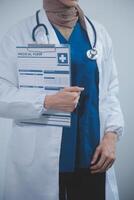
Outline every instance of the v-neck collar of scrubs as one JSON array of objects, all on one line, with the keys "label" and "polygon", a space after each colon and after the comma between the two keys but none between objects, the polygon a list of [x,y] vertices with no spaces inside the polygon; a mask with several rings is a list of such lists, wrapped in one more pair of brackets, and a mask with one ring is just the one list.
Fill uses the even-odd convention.
[{"label": "v-neck collar of scrubs", "polygon": [[78,20],[75,25],[72,31],[71,32],[71,33],[68,39],[66,38],[65,37],[58,29],[58,28],[53,25],[52,25],[55,31],[57,36],[59,37],[57,38],[62,38],[62,42],[67,43],[71,43],[72,39],[73,39],[73,35],[75,35],[76,30],[79,24],[79,20]]}]

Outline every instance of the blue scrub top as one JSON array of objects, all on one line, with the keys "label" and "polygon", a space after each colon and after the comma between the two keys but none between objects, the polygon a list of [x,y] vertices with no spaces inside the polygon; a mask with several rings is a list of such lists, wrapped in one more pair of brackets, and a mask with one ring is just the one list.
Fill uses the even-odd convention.
[{"label": "blue scrub top", "polygon": [[54,29],[61,44],[70,44],[71,50],[71,76],[72,86],[77,86],[84,87],[84,91],[82,92],[80,97],[79,104],[76,109],[71,115],[71,127],[68,128],[64,127],[63,130],[61,147],[59,169],[60,172],[70,172],[74,171],[79,168],[89,168],[92,157],[94,152],[96,148],[99,143],[100,137],[100,133],[99,108],[98,103],[99,105],[99,74],[97,65],[96,61],[89,59],[86,54],[87,50],[91,49],[91,45],[87,34],[85,30],[81,26],[79,20],[75,26],[73,31],[69,39],[67,41],[64,37],[58,30],[55,26]]}]

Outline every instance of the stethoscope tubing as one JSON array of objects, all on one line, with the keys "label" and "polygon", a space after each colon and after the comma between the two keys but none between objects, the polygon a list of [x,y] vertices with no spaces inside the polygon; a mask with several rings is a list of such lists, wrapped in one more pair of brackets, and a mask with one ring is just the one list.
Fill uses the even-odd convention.
[{"label": "stethoscope tubing", "polygon": [[[87,53],[88,58],[92,60],[95,59],[96,59],[97,53],[96,47],[97,43],[97,33],[95,28],[93,24],[86,15],[86,18],[88,21],[93,31],[94,37],[94,44],[92,45],[92,49],[88,50]],[[35,43],[36,41],[36,30],[37,32],[38,28],[43,27],[45,31],[45,32],[48,42],[49,45],[49,33],[48,29],[45,24],[41,23],[40,24],[39,18],[39,14],[40,10],[39,9],[36,13],[36,21],[37,25],[34,27],[32,34],[32,38]]]},{"label": "stethoscope tubing", "polygon": [[91,26],[94,34],[94,43],[92,48],[95,49],[96,48],[97,40],[97,33],[93,24],[86,15],[86,18]]}]

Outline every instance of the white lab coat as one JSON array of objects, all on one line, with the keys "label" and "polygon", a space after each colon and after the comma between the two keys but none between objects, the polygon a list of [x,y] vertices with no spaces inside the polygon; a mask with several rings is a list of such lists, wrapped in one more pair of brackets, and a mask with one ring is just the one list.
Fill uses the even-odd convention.
[{"label": "white lab coat", "polygon": [[[16,51],[16,46],[21,45],[26,45],[29,43],[33,42],[31,37],[33,28],[36,26],[36,19],[34,15],[16,25],[5,35],[0,45],[0,117],[9,118],[13,119],[12,132],[11,139],[9,144],[6,167],[6,172],[5,176],[3,200],[58,200],[59,184],[58,186],[59,163],[60,148],[62,132],[62,127],[55,127],[40,125],[23,125],[18,122],[24,119],[39,119],[43,109],[43,104],[45,96],[45,93],[33,92],[27,92],[21,89],[18,89],[17,64]],[[111,40],[106,31],[102,26],[95,22],[94,23],[97,33],[97,48],[99,55],[97,60],[99,71],[99,108],[101,128],[101,139],[106,131],[117,131],[119,137],[123,134],[123,119],[119,101],[118,100],[118,80],[117,73],[113,56],[112,45]],[[119,200],[115,175],[113,167],[107,171],[106,182],[106,200]],[[55,33],[49,21],[43,8],[39,14],[40,18],[40,22],[45,24],[49,30],[50,38],[50,42],[53,44],[58,44],[59,42]],[[88,34],[92,44],[94,40],[93,30],[85,18],[88,29]]]}]

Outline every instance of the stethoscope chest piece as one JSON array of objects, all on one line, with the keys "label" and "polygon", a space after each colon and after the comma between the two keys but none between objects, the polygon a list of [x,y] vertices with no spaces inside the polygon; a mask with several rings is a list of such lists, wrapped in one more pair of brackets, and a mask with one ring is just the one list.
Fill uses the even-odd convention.
[{"label": "stethoscope chest piece", "polygon": [[98,56],[98,53],[96,48],[93,48],[87,51],[87,57],[92,60],[96,60]]}]

